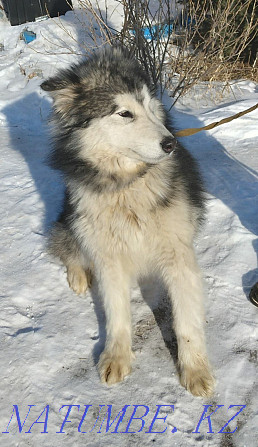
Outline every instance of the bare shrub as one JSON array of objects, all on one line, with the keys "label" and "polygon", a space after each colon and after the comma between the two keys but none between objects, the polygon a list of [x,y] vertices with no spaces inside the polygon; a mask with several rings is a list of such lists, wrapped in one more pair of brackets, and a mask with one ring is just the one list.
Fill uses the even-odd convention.
[{"label": "bare shrub", "polygon": [[[179,3],[169,0],[115,0],[115,7],[111,12],[108,1],[77,0],[78,7],[75,16],[85,34],[85,42],[80,41],[80,52],[88,54],[92,53],[95,49],[105,45],[121,44],[136,56],[150,76],[153,82],[160,90],[162,95],[164,89],[168,89],[175,102],[198,82],[206,82],[206,89],[210,91],[214,86],[214,81],[222,81],[222,91],[229,87],[232,79],[247,78],[258,81],[257,68],[257,58],[252,65],[244,64],[240,56],[257,34],[255,15],[258,0],[216,0],[216,9],[213,0],[183,0]],[[120,10],[121,20],[121,29],[115,29],[112,24],[112,15]],[[244,31],[239,34],[239,27]]]},{"label": "bare shrub", "polygon": [[[214,81],[219,81],[223,82],[225,86],[229,86],[231,80],[239,78],[247,77],[258,81],[257,70],[257,59],[255,59],[252,66],[243,63],[241,59],[241,55],[247,47],[252,39],[257,36],[257,24],[254,19],[254,12],[258,0],[217,0],[215,10],[213,0],[189,0],[184,6],[183,14],[191,18],[191,22],[194,26],[188,26],[184,32],[177,61],[171,59],[174,73],[178,73],[178,82],[173,93],[175,97],[186,92],[198,81],[206,81],[210,89]],[[242,25],[244,20],[245,26],[241,35],[238,30]],[[204,31],[208,16],[209,26],[205,34]],[[251,6],[252,14],[248,16],[247,12]],[[238,20],[238,16],[241,16],[241,21]]]}]

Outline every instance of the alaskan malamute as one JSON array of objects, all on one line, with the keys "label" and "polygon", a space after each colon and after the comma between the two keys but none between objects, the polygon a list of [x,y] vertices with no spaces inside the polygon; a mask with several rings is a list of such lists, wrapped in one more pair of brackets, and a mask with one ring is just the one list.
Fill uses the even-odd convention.
[{"label": "alaskan malamute", "polygon": [[98,282],[103,297],[107,323],[106,329],[107,337],[105,347],[98,364],[101,381],[110,385],[123,380],[130,372],[133,358],[131,338],[130,287],[132,279],[139,278],[155,272],[163,279],[172,301],[174,327],[178,343],[178,363],[181,384],[194,395],[207,396],[212,393],[214,381],[206,354],[204,326],[203,290],[201,274],[194,255],[193,240],[204,212],[202,183],[195,163],[190,154],[176,141],[166,112],[157,97],[148,77],[137,61],[122,48],[116,47],[101,52],[86,60],[61,71],[41,85],[42,89],[50,92],[53,98],[54,149],[51,158],[52,167],[62,171],[66,185],[64,208],[50,235],[50,248],[52,253],[60,258],[67,268],[68,284],[78,294],[85,293],[93,275]]}]

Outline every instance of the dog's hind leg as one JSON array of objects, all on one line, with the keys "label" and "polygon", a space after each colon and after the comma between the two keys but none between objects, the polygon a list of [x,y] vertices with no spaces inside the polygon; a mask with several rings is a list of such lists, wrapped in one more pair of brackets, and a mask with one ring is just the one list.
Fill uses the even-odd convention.
[{"label": "dog's hind leg", "polygon": [[105,348],[100,357],[98,365],[101,381],[110,385],[123,380],[125,376],[131,372],[131,364],[133,356],[131,349],[131,322],[130,299],[129,293],[130,289],[130,284],[129,275],[125,273],[124,269],[116,262],[108,267],[105,261],[105,265],[102,265],[99,282],[104,300],[104,304],[106,317],[106,341]]},{"label": "dog's hind leg", "polygon": [[186,245],[182,242],[178,241],[177,246],[174,250],[168,251],[164,250],[162,254],[162,274],[169,291],[172,302],[174,325],[178,343],[178,362],[181,384],[194,395],[199,396],[210,396],[213,392],[214,382],[206,352],[204,329],[204,321],[203,288],[201,274],[195,258],[193,248]]},{"label": "dog's hind leg", "polygon": [[90,269],[85,267],[85,261],[76,240],[69,229],[61,222],[57,222],[50,233],[49,244],[49,252],[55,256],[59,257],[67,269],[67,278],[69,286],[78,294],[85,293],[90,286],[91,288],[92,278],[92,273]]}]

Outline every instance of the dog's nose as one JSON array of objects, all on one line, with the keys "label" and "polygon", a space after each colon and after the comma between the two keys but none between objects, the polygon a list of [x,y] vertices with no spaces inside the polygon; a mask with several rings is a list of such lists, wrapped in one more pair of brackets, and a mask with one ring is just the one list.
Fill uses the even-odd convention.
[{"label": "dog's nose", "polygon": [[166,137],[162,140],[161,145],[163,151],[169,154],[170,153],[175,149],[176,143],[176,142],[175,138],[169,136],[167,137]]}]

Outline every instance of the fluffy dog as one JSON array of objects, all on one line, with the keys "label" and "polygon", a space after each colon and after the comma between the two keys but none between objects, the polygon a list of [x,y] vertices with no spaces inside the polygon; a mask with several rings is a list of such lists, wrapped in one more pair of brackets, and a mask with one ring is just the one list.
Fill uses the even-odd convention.
[{"label": "fluffy dog", "polygon": [[51,165],[63,173],[66,186],[64,208],[50,235],[50,249],[66,266],[69,286],[78,294],[85,293],[90,284],[92,273],[97,280],[103,297],[107,323],[106,329],[107,337],[105,347],[98,364],[101,380],[109,385],[121,381],[131,371],[132,357],[130,302],[130,281],[156,272],[163,279],[172,301],[174,327],[178,343],[178,362],[181,384],[194,395],[205,396],[212,394],[214,381],[207,358],[204,331],[203,289],[201,276],[194,254],[193,239],[204,213],[203,188],[196,164],[189,153],[175,140],[168,116],[157,97],[148,77],[136,60],[123,49],[116,47],[101,52],[88,59],[59,72],[56,76],[44,82],[41,87],[52,94],[54,102],[53,111],[54,147],[51,157]]}]

